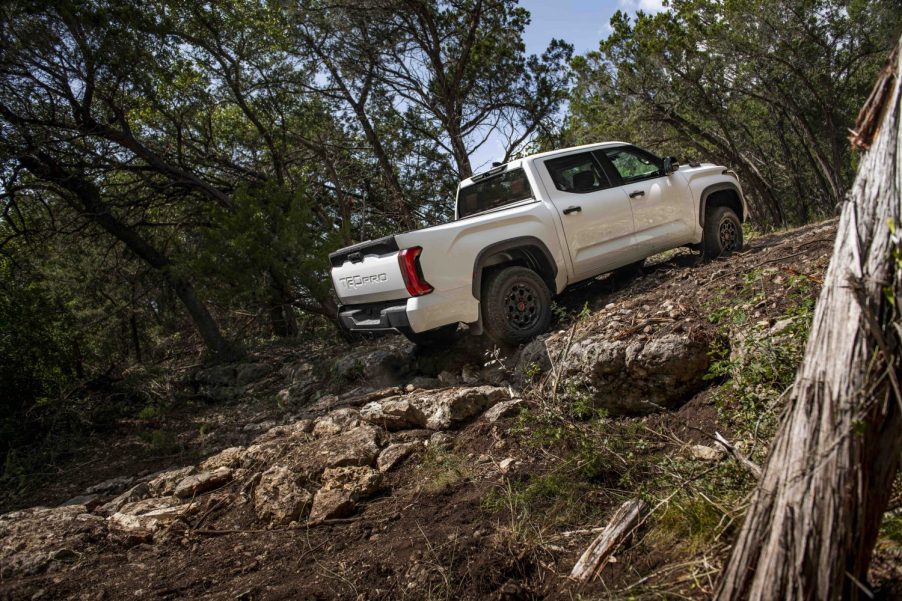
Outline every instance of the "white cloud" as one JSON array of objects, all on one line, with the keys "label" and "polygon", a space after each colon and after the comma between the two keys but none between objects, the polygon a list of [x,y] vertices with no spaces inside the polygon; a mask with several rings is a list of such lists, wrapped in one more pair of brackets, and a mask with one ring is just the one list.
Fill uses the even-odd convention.
[{"label": "white cloud", "polygon": [[619,0],[619,4],[621,8],[629,12],[635,12],[640,10],[652,14],[662,12],[669,9],[663,5],[663,0]]}]

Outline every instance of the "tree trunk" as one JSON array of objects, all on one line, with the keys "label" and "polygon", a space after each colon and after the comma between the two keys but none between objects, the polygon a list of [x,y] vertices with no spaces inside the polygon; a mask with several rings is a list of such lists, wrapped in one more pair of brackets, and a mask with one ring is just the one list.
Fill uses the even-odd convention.
[{"label": "tree trunk", "polygon": [[805,357],[798,373],[787,412],[771,450],[769,459],[715,596],[720,600],[745,599],[855,599],[861,597],[878,531],[902,451],[902,397],[899,390],[901,329],[898,300],[902,294],[902,224],[902,131],[900,127],[900,63],[898,47],[859,119],[858,146],[871,148],[862,158],[856,180],[843,209],[832,259],[817,306]]},{"label": "tree trunk", "polygon": [[270,320],[274,335],[281,338],[293,338],[299,336],[299,329],[292,302],[292,296],[285,278],[276,268],[269,268],[270,280]]},{"label": "tree trunk", "polygon": [[135,359],[138,364],[143,363],[142,353],[136,313],[132,312],[129,319],[130,327],[130,333],[132,341],[132,345],[135,353]]}]

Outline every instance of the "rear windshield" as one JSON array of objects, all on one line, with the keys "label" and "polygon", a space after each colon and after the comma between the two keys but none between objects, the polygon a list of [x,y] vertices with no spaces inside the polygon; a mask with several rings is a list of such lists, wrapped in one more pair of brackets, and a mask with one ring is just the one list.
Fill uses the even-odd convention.
[{"label": "rear windshield", "polygon": [[460,189],[458,195],[458,215],[460,219],[473,214],[496,208],[533,197],[530,185],[522,168],[517,168],[485,179],[467,186]]}]

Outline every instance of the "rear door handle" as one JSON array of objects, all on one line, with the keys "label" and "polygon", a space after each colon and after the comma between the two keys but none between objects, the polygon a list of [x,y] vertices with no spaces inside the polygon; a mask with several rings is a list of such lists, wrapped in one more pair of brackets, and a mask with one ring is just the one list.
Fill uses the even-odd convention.
[{"label": "rear door handle", "polygon": [[629,194],[630,198],[634,198],[645,195],[645,191],[643,190],[638,190],[634,191]]},{"label": "rear door handle", "polygon": [[561,211],[566,215],[577,212],[581,212],[581,206],[571,206]]}]

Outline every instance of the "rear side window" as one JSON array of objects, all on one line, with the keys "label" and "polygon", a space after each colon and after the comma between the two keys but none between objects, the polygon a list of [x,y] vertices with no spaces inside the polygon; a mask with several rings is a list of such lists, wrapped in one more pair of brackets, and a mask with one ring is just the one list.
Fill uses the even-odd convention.
[{"label": "rear side window", "polygon": [[533,198],[533,192],[523,169],[517,168],[482,180],[460,189],[458,195],[458,217],[462,218],[523,200]]},{"label": "rear side window", "polygon": [[574,193],[586,193],[609,187],[610,183],[607,178],[597,165],[589,152],[544,161],[545,165],[557,190]]}]

